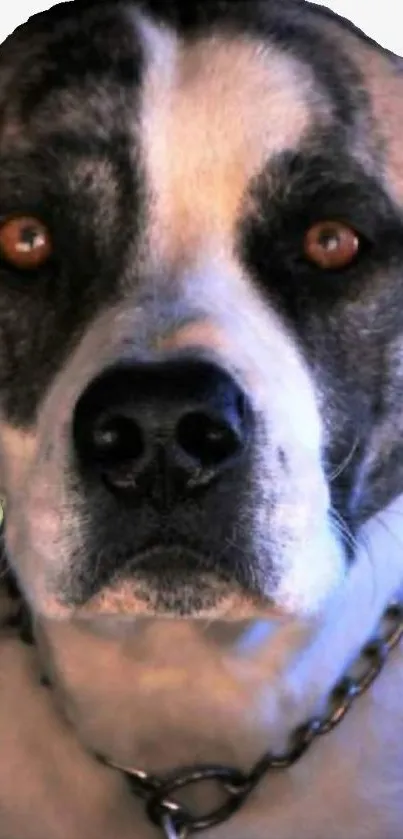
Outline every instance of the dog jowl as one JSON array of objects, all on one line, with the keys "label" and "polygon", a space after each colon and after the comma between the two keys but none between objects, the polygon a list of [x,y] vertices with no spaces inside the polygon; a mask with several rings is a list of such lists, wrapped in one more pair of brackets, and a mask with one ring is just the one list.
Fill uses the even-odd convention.
[{"label": "dog jowl", "polygon": [[7,499],[6,552],[33,609],[43,614],[104,613],[245,616],[277,609],[298,612],[316,611],[338,585],[354,558],[354,536],[359,525],[402,489],[400,398],[402,383],[403,292],[402,285],[402,84],[398,62],[344,22],[308,3],[294,2],[77,2],[35,16],[4,43],[0,52],[0,382],[2,487]]}]

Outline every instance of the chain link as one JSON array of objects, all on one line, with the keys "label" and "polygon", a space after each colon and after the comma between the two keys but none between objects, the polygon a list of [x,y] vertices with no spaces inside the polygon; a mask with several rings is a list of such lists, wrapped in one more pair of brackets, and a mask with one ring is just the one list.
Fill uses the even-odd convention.
[{"label": "chain link", "polygon": [[[125,773],[134,794],[144,800],[146,812],[151,822],[160,828],[165,839],[186,839],[195,833],[222,823],[238,811],[245,800],[267,772],[289,768],[305,753],[317,737],[329,733],[343,718],[356,699],[368,689],[381,671],[390,653],[403,637],[403,603],[396,602],[388,606],[381,618],[379,636],[366,644],[348,672],[336,685],[330,695],[326,713],[320,717],[314,717],[293,731],[288,750],[282,754],[266,753],[247,774],[236,768],[212,764],[189,767],[170,773],[162,779],[143,771],[119,766],[102,757],[98,758],[104,762]],[[192,815],[189,810],[171,796],[177,791],[202,781],[213,781],[220,783],[227,797],[223,804],[202,816]],[[361,675],[354,677],[353,672],[358,663],[365,666]]]}]

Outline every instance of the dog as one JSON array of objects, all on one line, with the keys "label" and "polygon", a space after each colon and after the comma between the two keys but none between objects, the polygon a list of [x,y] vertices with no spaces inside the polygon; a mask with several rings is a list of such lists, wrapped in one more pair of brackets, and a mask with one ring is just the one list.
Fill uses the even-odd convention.
[{"label": "dog", "polygon": [[[326,710],[329,697],[381,624],[386,609],[403,589],[403,552],[399,534],[403,500],[403,290],[403,63],[347,22],[322,7],[299,0],[73,0],[33,16],[0,49],[0,474],[5,507],[4,554],[34,628],[34,646],[22,643],[5,597],[0,647],[1,701],[0,839],[154,839],[187,835],[169,818],[154,825],[127,780],[130,769],[161,773],[195,764],[227,764],[246,772],[266,753],[284,754],[297,728]],[[330,734],[319,738],[289,770],[270,770],[233,815],[199,834],[211,839],[401,839],[403,811],[403,657],[397,648],[379,677]],[[202,785],[190,798],[206,811],[216,805],[216,791]]]}]

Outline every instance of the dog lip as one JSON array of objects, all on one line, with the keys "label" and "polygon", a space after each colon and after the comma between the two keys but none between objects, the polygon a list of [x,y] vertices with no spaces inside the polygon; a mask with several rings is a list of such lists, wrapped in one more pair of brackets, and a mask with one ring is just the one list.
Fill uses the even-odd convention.
[{"label": "dog lip", "polygon": [[125,569],[135,573],[140,570],[150,572],[167,564],[171,561],[175,562],[175,567],[190,569],[191,563],[195,563],[194,570],[206,570],[206,563],[211,570],[211,561],[204,552],[182,542],[171,543],[167,545],[161,542],[155,542],[137,551]]},{"label": "dog lip", "polygon": [[132,558],[108,580],[99,585],[97,591],[80,604],[79,610],[81,615],[98,612],[99,614],[116,613],[153,616],[161,614],[199,615],[217,608],[220,603],[241,594],[236,583],[229,574],[224,574],[213,564],[213,559],[181,542],[167,544],[157,542],[133,553]]}]

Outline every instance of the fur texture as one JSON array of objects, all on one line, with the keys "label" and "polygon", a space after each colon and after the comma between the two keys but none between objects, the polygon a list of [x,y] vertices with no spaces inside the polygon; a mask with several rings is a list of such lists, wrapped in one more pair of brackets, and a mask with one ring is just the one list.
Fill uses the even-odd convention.
[{"label": "fur texture", "polygon": [[[403,494],[402,403],[403,82],[401,61],[325,9],[297,0],[81,0],[36,15],[0,49],[0,223],[20,215],[41,219],[52,241],[52,258],[38,271],[17,271],[0,252],[0,447],[2,491],[7,500],[5,554],[33,623],[36,646],[25,647],[11,627],[7,601],[1,640],[0,741],[0,839],[152,839],[156,834],[119,774],[97,765],[91,751],[157,771],[199,760],[251,765],[265,749],[283,749],[293,728],[322,707],[332,687],[374,630],[385,606],[403,585],[403,561],[399,536]],[[205,834],[206,839],[400,839],[402,815],[401,654],[398,650],[380,679],[337,729],[288,773],[269,777],[234,820]],[[139,440],[136,456],[126,457],[118,494],[80,442],[80,431],[98,402],[122,417]],[[202,469],[185,483],[186,462],[178,456],[179,422],[198,411],[199,423],[218,414],[241,445],[223,468]],[[331,219],[350,225],[361,239],[358,257],[344,270],[323,271],[304,258],[304,235],[314,223]],[[196,804],[211,805],[212,791],[195,791]],[[200,455],[200,439],[194,430],[185,442]],[[53,691],[39,683],[43,669],[51,679]]]}]

